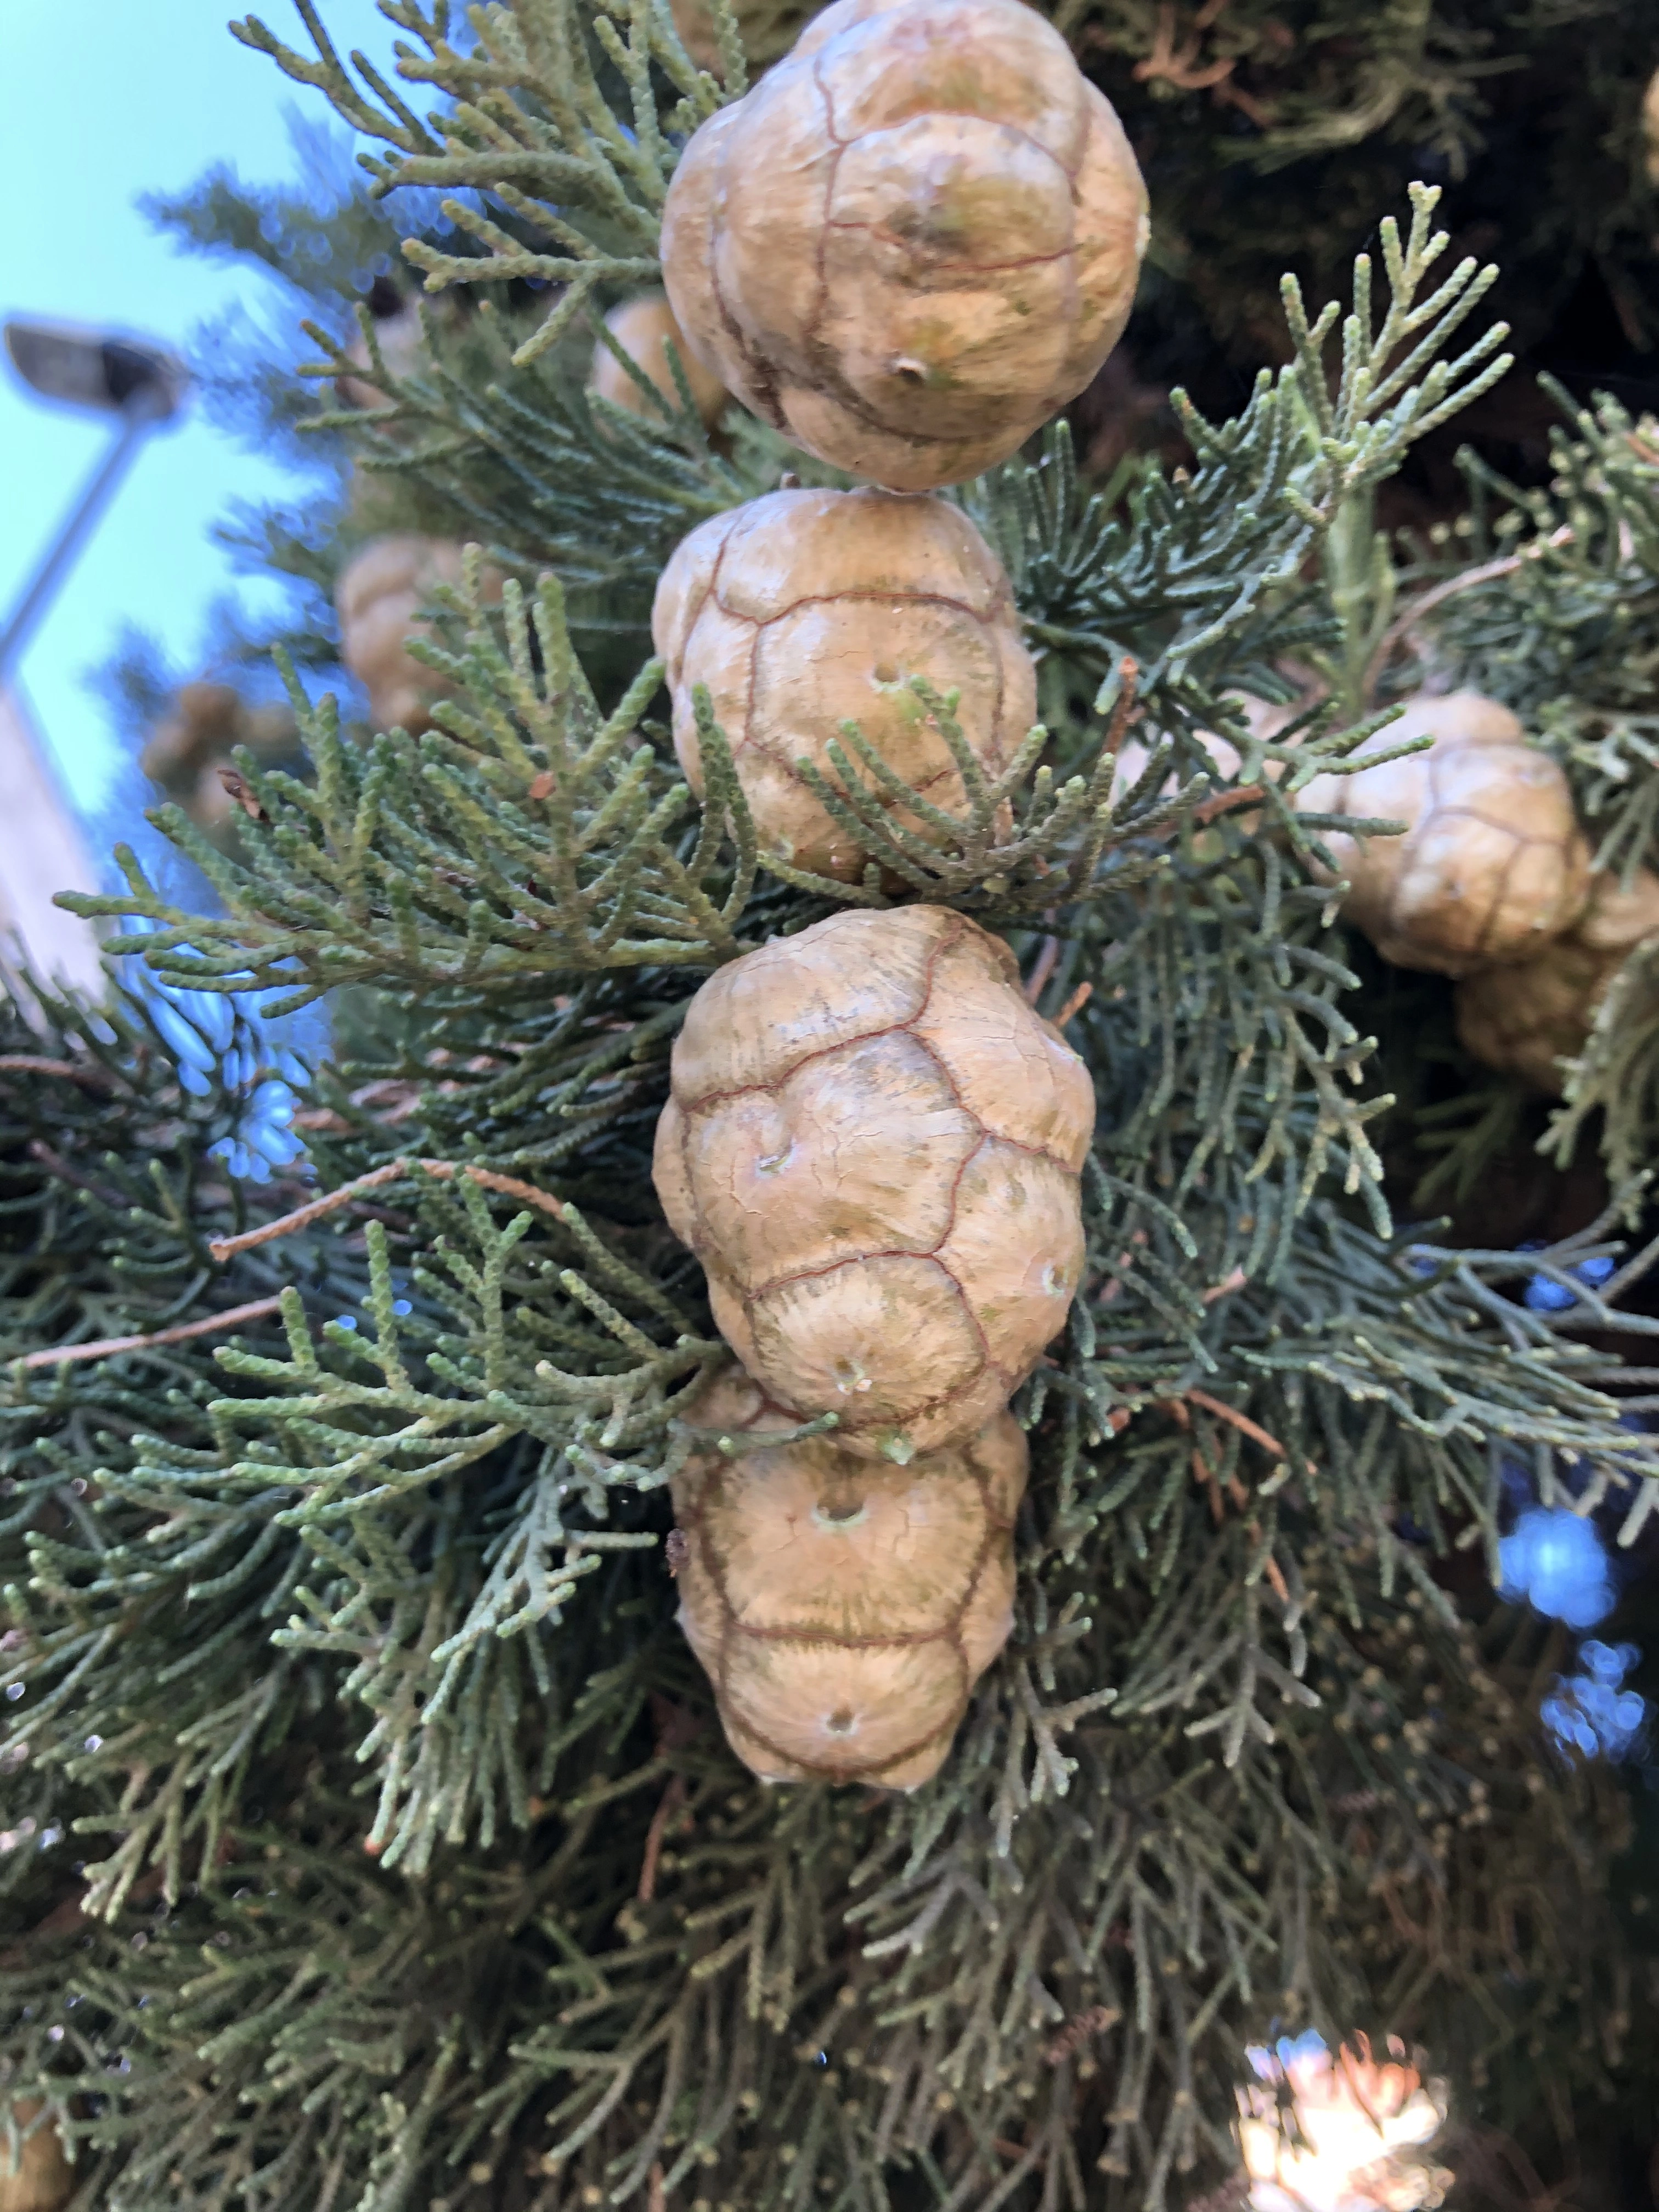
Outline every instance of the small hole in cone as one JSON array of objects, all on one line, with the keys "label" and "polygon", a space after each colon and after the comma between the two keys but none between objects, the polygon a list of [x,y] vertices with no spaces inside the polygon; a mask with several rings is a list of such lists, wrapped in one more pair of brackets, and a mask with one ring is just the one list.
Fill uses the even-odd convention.
[{"label": "small hole in cone", "polygon": [[866,1519],[866,1508],[860,1500],[847,1500],[821,1504],[815,1508],[813,1517],[824,1526],[844,1531]]}]

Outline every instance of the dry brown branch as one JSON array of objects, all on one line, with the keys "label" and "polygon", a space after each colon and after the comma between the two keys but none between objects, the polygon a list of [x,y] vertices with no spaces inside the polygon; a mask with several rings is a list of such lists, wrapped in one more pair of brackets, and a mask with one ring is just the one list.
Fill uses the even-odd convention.
[{"label": "dry brown branch", "polygon": [[1059,938],[1048,933],[1043,938],[1033,969],[1024,988],[1024,993],[1027,1004],[1035,1006],[1056,964],[1060,949]]},{"label": "dry brown branch", "polygon": [[1267,795],[1266,787],[1258,782],[1228,792],[1224,792],[1201,802],[1193,809],[1192,820],[1205,825],[1227,812],[1261,805]]},{"label": "dry brown branch", "polygon": [[97,1358],[176,1343],[221,1331],[240,1322],[264,1317],[280,1310],[280,1295],[272,1295],[188,1323],[155,1332],[89,1341],[32,1352],[10,1364],[28,1370]]},{"label": "dry brown branch", "polygon": [[644,1904],[653,1901],[662,1847],[672,1820],[685,1802],[687,1791],[684,1775],[675,1775],[669,1782],[649,1825],[636,1893],[637,1900]]},{"label": "dry brown branch", "polygon": [[[1363,692],[1368,708],[1374,701],[1376,687],[1390,657],[1401,641],[1434,609],[1456,595],[1516,572],[1526,560],[1539,557],[1541,549],[1536,543],[1516,553],[1497,558],[1453,576],[1424,593],[1406,608],[1382,635],[1364,673]],[[1547,542],[1552,547],[1571,544],[1574,536],[1571,527],[1564,526],[1553,532]]]},{"label": "dry brown branch", "polygon": [[1152,51],[1134,66],[1133,75],[1138,82],[1164,81],[1182,90],[1212,89],[1230,77],[1236,65],[1230,57],[1200,66],[1198,59],[1202,34],[1214,24],[1227,6],[1229,0],[1204,0],[1183,42],[1176,48],[1178,18],[1175,0],[1162,0]]},{"label": "dry brown branch", "polygon": [[122,1194],[96,1182],[71,1166],[62,1157],[40,1139],[33,1139],[27,1148],[29,1156],[41,1163],[58,1179],[97,1198],[102,1203],[112,1208],[122,1208],[127,1202]]},{"label": "dry brown branch", "polygon": [[1091,2008],[1068,2021],[1045,2050],[1044,2057],[1050,2067],[1057,2066],[1097,2034],[1104,2033],[1116,2024],[1121,2017],[1118,2008],[1100,2005]]},{"label": "dry brown branch", "polygon": [[209,1247],[211,1256],[221,1263],[235,1255],[280,1238],[311,1224],[370,1191],[419,1170],[443,1182],[461,1175],[481,1187],[523,1200],[558,1218],[564,1218],[564,1205],[550,1194],[520,1179],[472,1164],[434,1159],[399,1158],[273,1221],[234,1237],[212,1241]]},{"label": "dry brown branch", "polygon": [[1189,1389],[1184,1395],[1187,1400],[1234,1426],[1278,1457],[1287,1457],[1285,1448],[1268,1432],[1241,1413],[1200,1389]]},{"label": "dry brown branch", "polygon": [[1117,665],[1121,688],[1114,707],[1103,746],[1104,756],[1115,761],[1132,726],[1139,716],[1135,704],[1139,666],[1132,658],[1127,656]]},{"label": "dry brown branch", "polygon": [[64,1078],[94,1088],[108,1089],[115,1087],[115,1079],[107,1071],[94,1064],[82,1065],[45,1056],[25,1054],[0,1054],[0,1073],[35,1073]]}]

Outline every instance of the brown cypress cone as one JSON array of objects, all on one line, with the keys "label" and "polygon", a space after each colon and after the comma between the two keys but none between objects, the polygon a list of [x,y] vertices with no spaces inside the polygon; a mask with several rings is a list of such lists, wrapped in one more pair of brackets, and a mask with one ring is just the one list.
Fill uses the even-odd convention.
[{"label": "brown cypress cone", "polygon": [[[20,2164],[14,2168],[9,2161],[3,2130],[0,2130],[0,2212],[58,2212],[76,2192],[76,2173],[66,2156],[56,2125],[48,2120],[27,2134],[21,2146]],[[13,2115],[21,2131],[27,2130],[43,2109],[39,2099],[21,2099],[13,2106]]]},{"label": "brown cypress cone", "polygon": [[801,778],[795,763],[805,757],[832,786],[840,783],[828,751],[850,719],[890,769],[937,808],[953,814],[967,808],[961,773],[940,732],[905,682],[918,674],[958,692],[955,714],[970,749],[993,777],[1018,749],[1036,716],[1036,678],[1004,569],[970,519],[945,501],[879,492],[795,489],[778,491],[702,523],[678,547],[659,581],[653,616],[653,642],[666,659],[676,749],[691,787],[701,796],[703,775],[691,693],[702,683],[729,744],[763,849],[818,875],[855,880],[866,866],[866,853]]},{"label": "brown cypress cone", "polygon": [[667,294],[690,347],[752,410],[818,459],[896,490],[921,491],[965,479],[1005,459],[1090,382],[1122,333],[1149,234],[1145,185],[1115,112],[1083,77],[1062,36],[1019,0],[838,0],[810,24],[790,56],[696,132],[672,181],[660,242]]},{"label": "brown cypress cone", "polygon": [[[932,1778],[945,1759],[974,1684],[1005,1644],[1012,1626],[1014,1517],[1026,1484],[1028,1454],[1024,1432],[1006,1409],[963,1443],[918,1456],[903,1468],[853,1455],[831,1436],[728,1455],[717,1447],[697,1453],[673,1479],[681,1627],[714,1686],[723,1727],[734,1752],[764,1781],[860,1782],[908,1790]],[[738,1370],[711,1383],[688,1415],[696,1426],[736,1437],[792,1425]]]},{"label": "brown cypress cone", "polygon": [[905,1459],[960,1442],[981,1430],[1027,1376],[1064,1323],[1085,1265],[1079,1178],[1092,1133],[1095,1100],[1088,1071],[1060,1036],[1025,1004],[1010,950],[963,915],[927,905],[884,912],[849,909],[722,967],[696,994],[672,1053],[671,1095],[657,1128],[653,1176],[671,1226],[703,1262],[717,1326],[767,1396],[800,1418],[836,1413],[841,1443],[855,1454]]},{"label": "brown cypress cone", "polygon": [[1339,831],[1321,833],[1349,884],[1342,911],[1395,965],[1462,975],[1491,965],[1524,960],[1572,924],[1583,908],[1589,888],[1589,854],[1565,776],[1553,761],[1528,740],[1521,722],[1509,709],[1472,691],[1413,700],[1401,718],[1364,742],[1358,758],[1419,736],[1432,739],[1429,749],[1344,775],[1315,776],[1297,799],[1302,812],[1402,821],[1405,834],[1357,838]]},{"label": "brown cypress cone", "polygon": [[373,539],[355,555],[338,577],[335,594],[343,660],[368,693],[370,720],[377,730],[401,727],[416,735],[431,726],[431,705],[451,688],[440,675],[415,659],[406,648],[409,639],[430,636],[430,628],[417,614],[439,584],[459,585],[462,572],[460,545],[448,541],[401,532]]},{"label": "brown cypress cone", "polygon": [[[714,427],[731,397],[723,384],[689,348],[663,293],[653,291],[620,303],[605,318],[605,326],[672,410],[678,413],[683,404],[671,369],[666,348],[671,343],[679,360],[695,407],[706,428]],[[666,420],[608,347],[600,341],[595,346],[589,382],[596,394],[631,413],[659,425]]]},{"label": "brown cypress cone", "polygon": [[1659,878],[1643,869],[1626,890],[1612,872],[1594,878],[1588,906],[1574,927],[1544,947],[1533,960],[1482,971],[1460,981],[1455,994],[1458,1036],[1467,1050],[1492,1068],[1519,1076],[1547,1096],[1559,1097],[1564,1085],[1561,1062],[1581,1054],[1612,981],[1636,945],[1659,933]]}]

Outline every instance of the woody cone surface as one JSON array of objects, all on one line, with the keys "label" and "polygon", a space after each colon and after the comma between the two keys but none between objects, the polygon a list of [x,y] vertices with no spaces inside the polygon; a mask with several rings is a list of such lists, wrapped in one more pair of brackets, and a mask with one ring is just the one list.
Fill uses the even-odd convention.
[{"label": "woody cone surface", "polygon": [[1018,0],[836,0],[755,88],[700,126],[674,175],[665,209],[661,252],[669,299],[691,346],[754,412],[818,459],[897,490],[926,490],[967,478],[1006,458],[1091,380],[1125,327],[1148,234],[1146,188],[1115,111],[1083,77],[1059,33]]},{"label": "woody cone surface", "polygon": [[[945,1758],[973,1685],[1008,1638],[1014,1583],[1012,1523],[1028,1474],[1025,1436],[1006,1409],[967,1442],[899,1468],[855,1457],[828,1437],[727,1456],[716,1449],[693,1458],[673,1480],[673,1502],[684,1546],[678,1571],[681,1627],[714,1686],[722,1723],[733,1751],[763,1779],[872,1783],[908,1790],[932,1778]],[[690,1414],[696,1425],[735,1435],[790,1425],[741,1374],[719,1377]]]},{"label": "woody cone surface", "polygon": [[416,617],[438,584],[459,585],[462,572],[461,548],[451,542],[410,533],[379,538],[362,548],[341,573],[335,592],[343,660],[368,692],[371,720],[377,730],[400,726],[415,735],[431,726],[431,704],[448,689],[442,678],[409,653],[406,641],[431,635],[429,626]]},{"label": "woody cone surface", "polygon": [[[21,2162],[15,2169],[9,2161],[4,2130],[0,2128],[0,2212],[57,2212],[69,2202],[76,2189],[75,2171],[67,2160],[56,2127],[49,2122],[36,2128],[21,2144]],[[19,2100],[12,2112],[20,2130],[27,2129],[42,2109],[39,2100]]]},{"label": "woody cone surface", "polygon": [[234,813],[235,804],[222,775],[235,747],[245,746],[264,759],[279,759],[298,748],[297,727],[289,708],[252,705],[230,684],[198,679],[183,684],[173,696],[168,712],[159,720],[140,757],[140,768],[183,806],[198,826],[212,833],[221,830]]},{"label": "woody cone surface", "polygon": [[1528,742],[1517,717],[1498,703],[1468,691],[1415,701],[1401,719],[1365,742],[1358,757],[1424,735],[1432,739],[1431,749],[1347,775],[1313,778],[1297,799],[1304,812],[1404,821],[1405,835],[1358,840],[1336,831],[1323,836],[1351,887],[1342,910],[1395,965],[1462,975],[1491,965],[1526,960],[1577,919],[1589,890],[1589,855],[1565,777],[1556,764]]},{"label": "woody cone surface", "polygon": [[1520,1076],[1546,1095],[1559,1096],[1564,1085],[1560,1061],[1581,1054],[1612,980],[1636,945],[1659,932],[1659,877],[1641,870],[1627,890],[1611,872],[1594,878],[1589,903],[1577,924],[1530,961],[1468,977],[1455,992],[1457,1032],[1465,1048],[1488,1066]]},{"label": "woody cone surface", "polygon": [[[653,292],[623,302],[605,316],[605,326],[676,415],[684,404],[675,383],[666,349],[671,343],[678,357],[696,411],[706,427],[714,426],[730,397],[724,384],[689,348],[664,295]],[[596,345],[589,385],[599,396],[633,414],[660,424],[665,419],[605,343]]]},{"label": "woody cone surface", "polygon": [[1009,949],[961,915],[922,905],[891,912],[845,911],[724,967],[695,996],[672,1054],[671,1097],[658,1123],[653,1176],[671,1225],[704,1264],[717,1326],[767,1396],[799,1416],[838,1415],[838,1441],[857,1454],[903,1459],[970,1437],[1004,1405],[1064,1322],[1084,1265],[1079,1175],[1093,1132],[1093,1087],[1081,1060],[1023,1000]]},{"label": "woody cone surface", "polygon": [[[386,368],[397,379],[407,378],[421,367],[424,355],[424,337],[417,304],[410,300],[394,314],[380,319],[374,335]],[[336,379],[336,393],[342,404],[366,410],[387,406],[390,396],[363,375],[342,374]],[[363,371],[373,373],[368,346],[360,333],[346,349],[347,357]]]},{"label": "woody cone surface", "polygon": [[818,875],[856,879],[866,855],[800,777],[794,763],[804,756],[834,785],[828,747],[850,718],[895,774],[947,813],[966,807],[961,776],[946,744],[912,692],[890,689],[918,674],[960,691],[956,714],[968,744],[993,776],[1007,763],[1036,718],[1036,680],[1005,572],[972,521],[944,501],[872,491],[791,489],[776,492],[704,522],[678,547],[659,584],[653,615],[653,642],[667,661],[676,749],[694,791],[703,787],[691,691],[706,684],[764,849]]}]

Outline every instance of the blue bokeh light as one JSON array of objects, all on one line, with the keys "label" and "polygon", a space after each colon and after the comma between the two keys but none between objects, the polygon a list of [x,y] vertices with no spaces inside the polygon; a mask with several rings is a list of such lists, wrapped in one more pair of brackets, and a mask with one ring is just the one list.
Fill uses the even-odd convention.
[{"label": "blue bokeh light", "polygon": [[1542,1717],[1559,1742],[1586,1757],[1628,1758],[1642,1749],[1647,1716],[1646,1702],[1639,1693],[1621,1686],[1640,1656],[1637,1645],[1626,1643],[1613,1646],[1592,1638],[1580,1647],[1578,1672],[1570,1677],[1558,1677],[1554,1692],[1541,1705]]},{"label": "blue bokeh light", "polygon": [[[1568,1285],[1540,1274],[1530,1277],[1523,1293],[1524,1302],[1529,1310],[1540,1312],[1558,1312],[1566,1310],[1581,1303]],[[1581,1262],[1568,1272],[1591,1290],[1599,1291],[1614,1273],[1616,1263],[1613,1257],[1601,1255]]]},{"label": "blue bokeh light", "polygon": [[1595,1525],[1567,1508],[1533,1507],[1522,1513],[1512,1533],[1500,1540],[1500,1595],[1513,1601],[1528,1601],[1535,1609],[1578,1630],[1592,1627],[1612,1609],[1615,1595],[1607,1549]]}]

